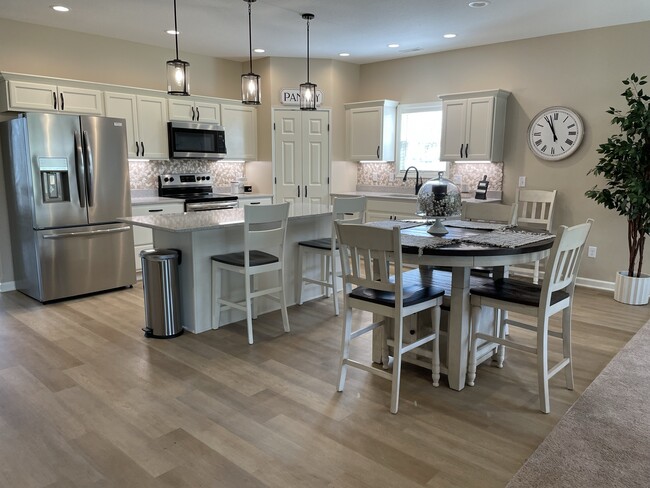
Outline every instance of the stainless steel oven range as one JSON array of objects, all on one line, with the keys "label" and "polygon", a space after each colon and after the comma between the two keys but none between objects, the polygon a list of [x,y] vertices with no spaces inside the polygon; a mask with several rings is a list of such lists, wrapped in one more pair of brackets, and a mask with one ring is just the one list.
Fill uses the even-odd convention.
[{"label": "stainless steel oven range", "polygon": [[158,194],[162,197],[168,197],[181,199],[185,200],[185,212],[192,212],[238,208],[238,197],[234,195],[225,193],[213,193],[212,179],[209,174],[197,173],[184,173],[182,174],[169,174],[159,175],[158,184]]}]

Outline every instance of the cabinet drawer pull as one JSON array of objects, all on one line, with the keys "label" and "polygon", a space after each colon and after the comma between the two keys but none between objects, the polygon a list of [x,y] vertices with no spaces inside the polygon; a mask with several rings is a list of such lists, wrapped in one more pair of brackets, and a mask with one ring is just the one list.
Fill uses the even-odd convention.
[{"label": "cabinet drawer pull", "polygon": [[200,119],[200,114],[198,106],[196,109],[196,121],[199,121]]},{"label": "cabinet drawer pull", "polygon": [[56,111],[57,107],[57,97],[56,92],[52,92],[53,98],[53,107]]},{"label": "cabinet drawer pull", "polygon": [[136,148],[136,156],[137,156],[141,155],[138,153],[140,152],[139,149],[139,145],[138,141],[135,142]]},{"label": "cabinet drawer pull", "polygon": [[464,144],[461,143],[459,154],[460,154],[460,159],[464,158],[463,157],[463,148]]},{"label": "cabinet drawer pull", "polygon": [[142,152],[141,156],[144,156],[145,154],[145,149],[144,144],[141,140],[140,145],[141,143],[141,154]]},{"label": "cabinet drawer pull", "polygon": [[196,120],[195,119],[195,111],[194,107],[191,107],[192,116],[191,117],[192,121]]},{"label": "cabinet drawer pull", "polygon": [[465,157],[467,160],[468,156],[468,148],[469,144],[467,142],[465,145]]},{"label": "cabinet drawer pull", "polygon": [[378,144],[376,154],[377,155],[377,159],[381,158],[380,157],[380,147]]},{"label": "cabinet drawer pull", "polygon": [[60,110],[64,111],[64,96],[62,92],[60,95]]},{"label": "cabinet drawer pull", "polygon": [[148,212],[152,213],[161,212],[164,210],[162,209],[149,209]]}]

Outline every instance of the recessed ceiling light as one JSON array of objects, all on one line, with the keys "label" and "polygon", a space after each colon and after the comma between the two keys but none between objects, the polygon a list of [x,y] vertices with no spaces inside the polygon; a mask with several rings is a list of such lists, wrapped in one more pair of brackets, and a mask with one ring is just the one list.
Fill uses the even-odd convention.
[{"label": "recessed ceiling light", "polygon": [[349,57],[350,55],[350,53],[344,52],[338,54],[340,55],[338,56],[343,57]]},{"label": "recessed ceiling light", "polygon": [[468,3],[468,6],[472,8],[482,8],[488,6],[490,3],[490,1],[486,0],[483,0],[479,1],[472,1]]},{"label": "recessed ceiling light", "polygon": [[69,8],[59,5],[54,5],[56,6],[51,6],[52,9],[58,12],[68,12],[69,10]]},{"label": "recessed ceiling light", "polygon": [[390,45],[389,43],[387,47],[392,48],[398,48],[399,46],[399,44],[395,43],[391,43]]},{"label": "recessed ceiling light", "polygon": [[180,34],[180,32],[172,29],[164,31],[168,34],[172,35],[176,35]]},{"label": "recessed ceiling light", "polygon": [[443,37],[447,39],[455,38],[456,36],[456,34],[450,33],[446,34],[444,34]]},{"label": "recessed ceiling light", "polygon": [[256,48],[255,47],[254,52],[259,53],[264,53],[265,51],[265,49],[260,48]]}]

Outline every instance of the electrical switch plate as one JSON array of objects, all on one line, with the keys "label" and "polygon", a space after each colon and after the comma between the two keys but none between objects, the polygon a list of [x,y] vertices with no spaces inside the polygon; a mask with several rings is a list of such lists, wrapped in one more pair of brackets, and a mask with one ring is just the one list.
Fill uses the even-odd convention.
[{"label": "electrical switch plate", "polygon": [[589,246],[588,249],[588,257],[592,258],[596,258],[597,252],[597,247],[595,246]]},{"label": "electrical switch plate", "polygon": [[392,182],[396,181],[395,180],[395,175],[394,173],[390,173],[389,177],[389,181]]},{"label": "electrical switch plate", "polygon": [[519,179],[518,186],[521,187],[525,187],[526,185],[526,177],[524,176],[520,176]]}]

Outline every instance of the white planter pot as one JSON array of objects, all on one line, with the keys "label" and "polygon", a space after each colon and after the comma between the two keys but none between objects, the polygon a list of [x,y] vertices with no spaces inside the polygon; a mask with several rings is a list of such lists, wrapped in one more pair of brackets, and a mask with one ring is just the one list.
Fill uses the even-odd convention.
[{"label": "white planter pot", "polygon": [[650,297],[650,275],[643,274],[639,277],[629,277],[627,271],[618,271],[616,277],[614,299],[625,304],[638,305],[644,305],[648,304]]}]

